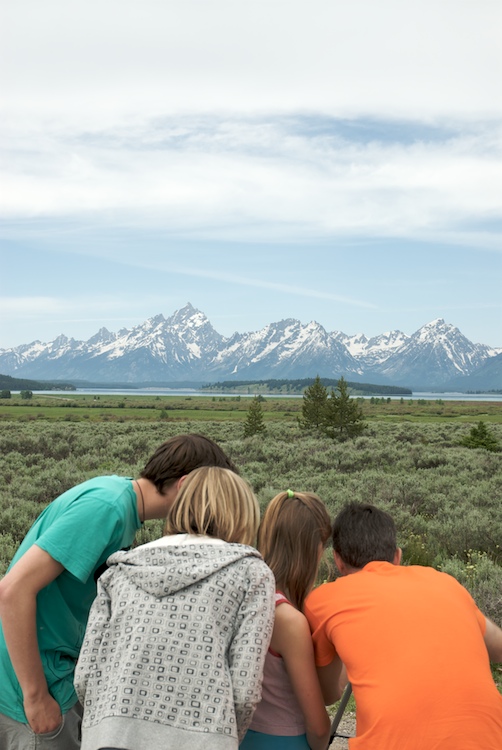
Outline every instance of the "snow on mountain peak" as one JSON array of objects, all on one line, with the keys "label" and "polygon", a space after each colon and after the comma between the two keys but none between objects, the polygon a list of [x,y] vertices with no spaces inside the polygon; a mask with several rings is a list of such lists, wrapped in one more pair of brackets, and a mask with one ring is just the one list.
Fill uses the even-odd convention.
[{"label": "snow on mountain peak", "polygon": [[103,327],[88,342],[78,342],[63,335],[48,344],[37,342],[0,353],[0,371],[13,375],[46,379],[78,378],[106,382],[149,380],[168,382],[185,379],[224,379],[238,373],[240,378],[310,377],[317,373],[326,377],[364,377],[367,382],[381,382],[412,386],[416,384],[439,385],[455,375],[469,375],[498,352],[483,345],[472,343],[455,327],[440,318],[427,323],[410,337],[398,330],[391,330],[368,339],[364,332],[349,336],[339,331],[328,333],[315,319],[306,324],[292,318],[269,324],[260,330],[225,338],[215,330],[206,315],[188,303],[167,319],[161,313],[129,330],[124,328],[113,334]]},{"label": "snow on mountain peak", "polygon": [[421,341],[443,341],[452,337],[463,336],[457,328],[450,324],[445,322],[443,318],[439,318],[426,324],[416,331],[411,338]]}]

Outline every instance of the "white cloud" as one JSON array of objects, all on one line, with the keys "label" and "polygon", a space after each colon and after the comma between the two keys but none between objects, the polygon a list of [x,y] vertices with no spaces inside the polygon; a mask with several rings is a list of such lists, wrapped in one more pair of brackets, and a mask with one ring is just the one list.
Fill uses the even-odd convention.
[{"label": "white cloud", "polygon": [[476,223],[476,243],[482,237],[487,248],[494,244],[491,232],[479,226],[499,215],[502,196],[501,136],[496,126],[478,126],[463,134],[437,131],[428,139],[417,140],[403,125],[401,143],[372,138],[370,122],[366,142],[338,134],[338,121],[324,121],[322,130],[310,132],[301,119],[287,118],[272,120],[247,119],[207,120],[180,118],[175,121],[148,122],[88,136],[83,132],[65,136],[57,132],[33,133],[29,140],[11,133],[4,156],[2,211],[5,218],[42,217],[72,217],[130,227],[153,228],[192,236],[249,240],[262,238],[305,241],[310,237],[365,235],[405,237],[457,236],[461,228],[465,242],[469,239],[468,223]]},{"label": "white cloud", "polygon": [[79,225],[150,230],[199,239],[264,240],[308,243],[319,239],[362,236],[422,239],[501,250],[496,225],[502,202],[501,136],[502,100],[499,94],[502,54],[499,35],[502,7],[500,0],[421,0],[415,4],[398,0],[95,0],[82,3],[65,0],[3,0],[0,11],[3,112],[0,127],[0,155],[3,161],[0,212],[7,221],[19,224],[8,231],[26,237],[33,231],[66,232]]},{"label": "white cloud", "polygon": [[322,112],[337,116],[369,116],[417,119],[500,117],[502,101],[498,93],[501,69],[500,28],[502,17],[500,0],[421,0],[415,3],[392,0],[172,0],[87,0],[81,3],[64,0],[2,0],[3,36],[1,42],[4,76],[2,86],[6,117],[17,123],[28,115],[36,120],[102,127],[129,117],[195,113],[234,112],[247,113]]},{"label": "white cloud", "polygon": [[[59,320],[64,315],[66,320],[100,320],[96,317],[89,317],[89,297],[77,295],[70,298],[49,296],[34,296],[0,296],[0,315],[6,319],[11,316],[16,318],[16,320],[42,317],[46,320],[51,316],[57,315]],[[93,307],[100,310],[104,314],[123,309],[124,304],[122,298],[110,296],[93,297]]]},{"label": "white cloud", "polygon": [[214,271],[198,267],[194,268],[183,267],[172,262],[152,262],[145,258],[136,256],[129,259],[128,263],[133,266],[154,271],[168,272],[169,274],[213,280],[228,284],[262,289],[296,296],[342,303],[351,306],[370,309],[375,309],[375,305],[369,302],[351,297],[324,291],[320,289],[311,289],[304,286],[287,284],[254,277],[249,275],[245,277],[220,270]]},{"label": "white cloud", "polygon": [[44,297],[8,297],[4,296],[0,298],[0,314],[5,316],[14,315],[16,316],[23,315],[29,316],[34,313],[52,313],[61,311],[61,302],[58,298]]}]

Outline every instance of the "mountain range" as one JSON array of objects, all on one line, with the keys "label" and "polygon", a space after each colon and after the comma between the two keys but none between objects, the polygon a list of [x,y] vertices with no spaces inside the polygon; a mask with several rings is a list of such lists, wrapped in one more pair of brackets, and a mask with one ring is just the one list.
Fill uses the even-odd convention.
[{"label": "mountain range", "polygon": [[80,341],[61,335],[49,343],[34,342],[9,349],[0,349],[0,372],[10,376],[41,379],[109,383],[167,383],[186,381],[207,383],[224,380],[293,379],[319,376],[334,378],[342,376],[353,381],[405,386],[415,389],[495,390],[502,388],[502,350],[471,342],[457,328],[440,318],[426,324],[410,336],[395,330],[368,339],[364,334],[349,336],[339,331],[329,332],[314,320],[306,325],[295,319],[287,319],[268,325],[256,332],[234,334],[227,338],[218,333],[205,315],[189,303],[168,318],[160,314],[131,329],[123,329],[114,334],[103,327],[87,341]]}]

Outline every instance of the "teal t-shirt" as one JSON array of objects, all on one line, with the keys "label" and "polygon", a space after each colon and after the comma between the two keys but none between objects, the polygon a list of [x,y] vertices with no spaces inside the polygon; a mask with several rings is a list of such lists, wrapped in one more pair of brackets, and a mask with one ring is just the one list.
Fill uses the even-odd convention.
[{"label": "teal t-shirt", "polygon": [[[131,545],[136,532],[140,527],[136,498],[131,479],[115,476],[108,476],[91,479],[67,491],[47,506],[30,529],[14,557],[10,567],[35,543],[64,566],[65,570],[37,595],[37,629],[39,650],[50,692],[59,703],[64,714],[77,700],[73,686],[74,669],[82,643],[90,607],[96,595],[95,572],[113,552]],[[0,712],[26,724],[22,692],[11,664],[0,623]]]}]

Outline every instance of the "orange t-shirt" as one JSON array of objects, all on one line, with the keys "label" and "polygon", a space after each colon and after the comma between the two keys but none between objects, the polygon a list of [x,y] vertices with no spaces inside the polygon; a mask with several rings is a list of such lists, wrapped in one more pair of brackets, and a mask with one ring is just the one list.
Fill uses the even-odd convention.
[{"label": "orange t-shirt", "polygon": [[451,576],[426,567],[416,566],[397,566],[384,562],[371,562],[361,570],[316,588],[307,599],[305,612],[312,630],[317,666],[327,666],[338,655],[345,664],[356,702],[356,738],[348,742],[352,750],[502,750],[502,699],[492,678],[484,638],[486,621],[468,592]]}]

